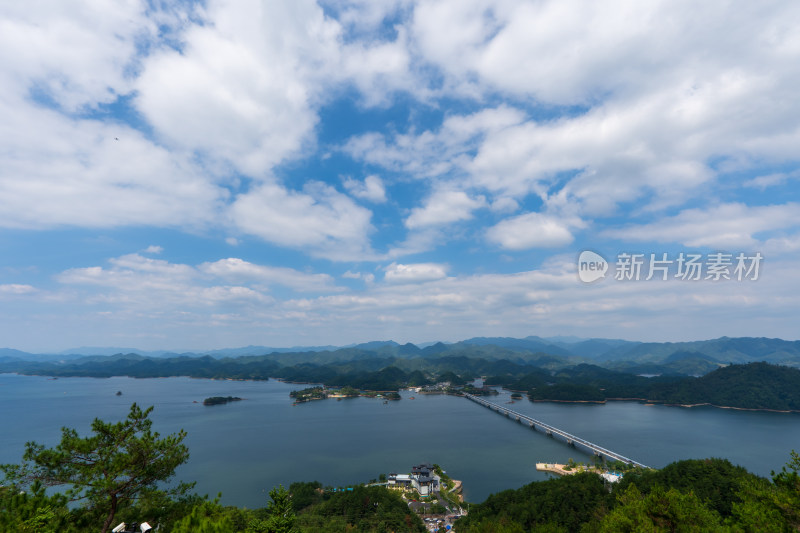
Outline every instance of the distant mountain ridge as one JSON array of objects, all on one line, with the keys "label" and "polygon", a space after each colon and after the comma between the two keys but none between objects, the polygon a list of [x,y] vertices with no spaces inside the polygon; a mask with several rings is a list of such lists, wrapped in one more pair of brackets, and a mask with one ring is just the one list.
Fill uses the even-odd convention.
[{"label": "distant mountain ridge", "polygon": [[69,349],[56,354],[34,354],[9,348],[0,348],[0,361],[64,362],[101,357],[135,355],[154,358],[205,357],[220,359],[244,357],[264,357],[280,364],[321,364],[337,361],[351,361],[375,358],[435,358],[458,356],[491,360],[507,360],[516,364],[537,364],[550,369],[587,362],[618,370],[645,374],[676,373],[688,375],[701,375],[728,364],[761,361],[789,366],[800,367],[800,342],[771,338],[743,337],[738,338],[724,337],[701,341],[648,343],[617,339],[527,336],[523,338],[501,337],[475,337],[454,343],[436,342],[420,346],[410,343],[401,345],[391,340],[373,341],[345,346],[298,346],[286,348],[251,346],[195,352],[148,351],[131,348],[103,347],[86,347]]},{"label": "distant mountain ridge", "polygon": [[800,360],[800,341],[788,341],[780,339],[745,337],[736,338],[722,337],[721,338],[702,341],[667,343],[641,343],[626,350],[608,354],[610,360],[626,360],[644,362],[660,362],[668,360],[674,353],[691,352],[705,356],[717,362],[724,363],[743,363],[751,361],[763,361],[777,363]]},{"label": "distant mountain ridge", "polygon": [[512,349],[522,349],[527,351],[547,353],[553,355],[568,357],[574,354],[558,345],[536,336],[530,336],[525,338],[520,339],[505,337],[478,337],[465,340],[455,344],[486,346],[492,345]]}]

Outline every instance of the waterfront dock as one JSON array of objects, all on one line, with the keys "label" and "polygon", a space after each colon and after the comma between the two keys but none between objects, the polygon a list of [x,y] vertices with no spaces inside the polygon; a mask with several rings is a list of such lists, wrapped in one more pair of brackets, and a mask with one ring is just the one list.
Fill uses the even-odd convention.
[{"label": "waterfront dock", "polygon": [[567,470],[568,465],[564,464],[554,463],[536,463],[536,471],[543,471],[555,474],[562,476],[569,475],[585,471],[595,471],[593,470],[588,470],[584,468],[574,468]]},{"label": "waterfront dock", "polygon": [[537,471],[543,471],[561,476],[571,475],[585,472],[590,473],[594,473],[600,476],[605,480],[611,483],[617,483],[622,477],[621,473],[607,471],[603,469],[579,464],[572,466],[566,464],[550,463],[536,463],[536,467]]}]

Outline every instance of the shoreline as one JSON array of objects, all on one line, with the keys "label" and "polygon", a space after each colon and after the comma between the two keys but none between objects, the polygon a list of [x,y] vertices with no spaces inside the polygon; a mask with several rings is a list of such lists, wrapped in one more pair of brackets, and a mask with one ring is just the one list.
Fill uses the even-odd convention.
[{"label": "shoreline", "polygon": [[[609,402],[635,401],[647,405],[661,405],[667,407],[679,407],[683,408],[706,407],[756,412],[767,412],[785,414],[800,414],[800,410],[760,408],[750,408],[718,405],[706,402],[694,404],[688,404],[666,403],[661,401],[642,398],[607,398],[603,400],[528,400],[537,403],[541,402],[564,403],[605,404]],[[109,379],[116,377],[123,377],[131,379],[153,379],[184,378],[202,380],[223,380],[253,382],[262,382],[272,380],[283,383],[292,384],[325,385],[319,383],[286,381],[279,378],[270,377],[266,379],[252,378],[237,378],[205,377],[188,376],[184,375],[140,377],[125,375],[103,376],[54,376],[50,374],[39,374],[15,372],[0,372],[2,374],[32,377],[61,378],[76,378]],[[396,391],[368,391],[379,393],[392,392]],[[448,395],[459,396],[458,394],[446,393]],[[367,397],[365,394],[358,397]]]},{"label": "shoreline", "polygon": [[555,474],[562,476],[572,475],[585,472],[590,473],[602,474],[603,470],[594,467],[582,465],[577,465],[568,470],[566,468],[568,464],[550,463],[536,463],[536,470]]},{"label": "shoreline", "polygon": [[667,407],[692,408],[697,407],[711,407],[721,409],[726,409],[757,412],[769,412],[785,414],[800,414],[800,410],[787,410],[764,408],[749,408],[718,405],[706,402],[702,403],[690,404],[666,403],[661,401],[641,398],[607,398],[602,401],[578,400],[528,400],[534,403],[546,402],[557,403],[584,403],[605,404],[609,402],[622,402],[631,401],[641,403],[650,406],[659,405]]},{"label": "shoreline", "polygon": [[721,409],[727,409],[743,411],[762,412],[769,412],[787,414],[796,414],[800,413],[800,410],[785,410],[762,408],[749,408],[717,405],[710,403],[686,404],[670,404],[653,402],[652,405],[662,405],[670,407],[680,407],[685,408],[702,407],[706,406]]},{"label": "shoreline", "polygon": [[535,400],[528,400],[535,403],[543,402],[562,403],[584,403],[601,404],[605,404],[608,400],[556,400],[540,399]]}]

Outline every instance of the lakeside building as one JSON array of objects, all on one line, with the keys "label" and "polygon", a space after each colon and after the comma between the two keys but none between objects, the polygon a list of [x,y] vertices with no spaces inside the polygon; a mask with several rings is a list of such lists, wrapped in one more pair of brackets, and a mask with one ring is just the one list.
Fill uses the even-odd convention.
[{"label": "lakeside building", "polygon": [[390,473],[387,479],[387,483],[389,487],[393,487],[407,489],[413,489],[417,491],[421,497],[427,497],[439,490],[440,478],[435,473],[433,466],[427,462],[419,465],[413,466],[411,474],[404,474]]},{"label": "lakeside building", "polygon": [[603,472],[605,473],[600,474],[603,479],[611,483],[615,483],[620,481],[622,479],[623,475],[622,473],[608,472]]}]

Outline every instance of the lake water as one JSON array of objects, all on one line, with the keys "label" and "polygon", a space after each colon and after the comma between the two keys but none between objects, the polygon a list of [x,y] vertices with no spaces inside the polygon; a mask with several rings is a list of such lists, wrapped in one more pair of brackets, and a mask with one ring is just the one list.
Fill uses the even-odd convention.
[{"label": "lake water", "polygon": [[[68,426],[88,435],[93,417],[113,422],[125,418],[132,402],[154,407],[154,429],[164,435],[184,428],[191,459],[178,470],[178,479],[197,482],[197,491],[203,494],[223,493],[221,503],[254,508],[266,505],[268,491],[277,484],[315,480],[335,486],[364,482],[391,471],[408,472],[413,465],[423,462],[439,463],[452,477],[463,480],[466,501],[482,502],[489,494],[548,478],[535,470],[535,462],[588,461],[589,456],[461,397],[402,393],[404,400],[383,404],[381,400],[364,398],[317,401],[293,406],[288,392],[304,387],[275,381],[253,382],[172,378],[156,379],[108,378],[58,378],[0,374],[0,463],[19,462],[27,440],[53,445],[60,440],[60,427]],[[724,457],[764,476],[786,464],[791,449],[800,450],[800,415],[707,408],[687,409],[618,401],[607,405],[534,403],[524,400],[511,406],[516,410],[655,468],[686,458]],[[240,396],[247,401],[208,407],[198,403],[208,396]],[[489,399],[501,405],[510,400],[506,392]]]}]

